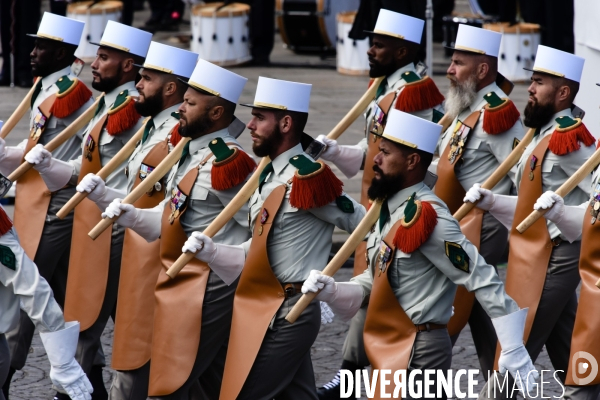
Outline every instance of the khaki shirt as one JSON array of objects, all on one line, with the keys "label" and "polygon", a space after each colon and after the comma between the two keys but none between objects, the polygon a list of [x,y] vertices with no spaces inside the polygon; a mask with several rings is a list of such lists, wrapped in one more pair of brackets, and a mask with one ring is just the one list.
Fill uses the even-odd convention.
[{"label": "khaki shirt", "polygon": [[[543,160],[541,169],[542,173],[542,193],[550,190],[555,191],[572,175],[576,172],[579,168],[595,151],[595,146],[591,146],[587,147],[580,143],[580,149],[565,155],[559,156],[548,150]],[[535,148],[544,137],[552,134],[558,125],[554,119],[566,115],[572,117],[571,109],[565,109],[555,114],[547,124],[540,129],[540,134],[536,135],[531,142],[526,148],[517,166],[516,180],[517,184],[517,192],[523,175],[528,175],[530,171],[528,159]],[[576,188],[564,197],[564,201],[565,205],[579,205],[585,202],[589,199],[592,180],[592,175],[590,174],[578,184]],[[554,239],[560,235],[560,229],[552,222],[546,219],[551,239]]]},{"label": "khaki shirt", "polygon": [[[450,318],[457,285],[463,285],[473,293],[491,318],[499,317],[513,312],[519,309],[515,301],[506,294],[504,286],[493,267],[486,263],[473,244],[467,240],[461,231],[458,223],[449,212],[446,206],[432,204],[438,216],[436,227],[428,240],[415,252],[408,254],[397,249],[388,271],[389,280],[396,297],[409,318],[416,324],[431,323],[446,324]],[[404,216],[404,210],[409,196],[416,192],[416,199],[444,204],[423,182],[402,190],[390,198],[388,202],[391,217],[379,232],[379,220],[375,225],[374,231],[368,236],[367,249],[369,268],[362,274],[351,279],[361,285],[365,296],[370,295],[374,274],[379,272],[378,258],[380,247],[380,243],[395,223]],[[446,254],[446,241],[460,245],[469,257],[469,271],[466,272],[454,266]]]},{"label": "khaki shirt", "polygon": [[13,227],[10,231],[0,237],[0,245],[7,247],[14,254],[16,264],[14,270],[0,263],[0,334],[8,332],[17,326],[20,316],[19,309],[23,309],[41,332],[56,331],[64,328],[64,318],[60,308],[53,297],[53,293],[48,283],[39,273],[36,265],[29,259],[20,245],[16,231]]},{"label": "khaki shirt", "polygon": [[[348,232],[352,232],[365,215],[365,208],[345,194],[353,202],[354,213],[346,213],[339,209],[335,201],[325,206],[308,210],[302,210],[292,207],[289,202],[290,190],[287,190],[282,206],[274,219],[267,245],[267,251],[270,263],[274,273],[280,282],[303,282],[308,278],[310,270],[315,269],[321,270],[326,266],[331,249],[333,231],[335,226]],[[280,155],[272,162],[274,171],[267,176],[261,191],[257,189],[250,199],[250,226],[254,226],[256,220],[262,209],[263,203],[275,188],[288,182],[297,170],[289,161],[293,156],[303,155],[309,158],[299,144]],[[251,239],[242,245],[247,254],[251,243]]]},{"label": "khaki shirt", "polygon": [[[507,131],[494,135],[483,132],[484,111],[475,127],[470,133],[463,152],[462,158],[463,162],[458,163],[455,169],[457,178],[466,192],[476,183],[482,184],[498,167],[508,156],[518,141],[522,140],[524,133],[524,128],[520,119]],[[440,137],[435,152],[439,157],[444,152],[451,138],[458,120],[463,121],[473,112],[482,110],[487,103],[483,96],[494,91],[501,99],[507,96],[494,82],[479,91],[471,106],[462,111],[454,120],[448,129]],[[496,194],[510,195],[515,181],[516,165],[510,171],[492,190]]]},{"label": "khaki shirt", "polygon": [[[67,67],[42,78],[42,88],[37,97],[30,112],[29,129],[31,131],[38,108],[45,99],[58,92],[59,90],[55,83],[62,77],[66,75],[72,80],[77,77],[71,72],[70,67]],[[53,115],[46,121],[45,129],[38,142],[40,144],[45,145],[72,123],[94,103],[94,99],[91,97],[86,103],[72,114],[65,118],[58,118]],[[54,158],[64,161],[68,161],[77,158],[81,153],[81,144],[85,128],[82,128],[79,132],[64,143],[52,152]],[[24,150],[25,142],[22,146]]]},{"label": "khaki shirt", "polygon": [[[114,136],[109,134],[104,127],[100,134],[99,143],[99,150],[102,167],[113,157],[118,153],[125,144],[141,127],[145,118],[140,118],[133,127]],[[87,137],[96,124],[108,111],[112,107],[118,96],[124,90],[128,90],[128,94],[135,97],[139,96],[133,80],[118,87],[105,95],[105,105],[91,121],[86,128],[83,138],[82,145],[86,142]],[[126,191],[127,187],[127,178],[124,172],[127,162],[125,160],[121,165],[112,172],[105,181],[106,185],[118,190]],[[83,148],[81,146],[79,157],[70,163],[74,166],[70,184],[76,184],[78,180],[79,174],[81,168]]]}]

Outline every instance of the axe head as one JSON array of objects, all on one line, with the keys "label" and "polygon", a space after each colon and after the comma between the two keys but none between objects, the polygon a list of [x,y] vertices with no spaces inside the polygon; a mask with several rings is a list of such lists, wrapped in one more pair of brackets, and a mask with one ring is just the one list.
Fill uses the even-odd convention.
[{"label": "axe head", "polygon": [[7,194],[11,187],[13,183],[13,182],[1,174],[0,175],[0,198],[2,198]]}]

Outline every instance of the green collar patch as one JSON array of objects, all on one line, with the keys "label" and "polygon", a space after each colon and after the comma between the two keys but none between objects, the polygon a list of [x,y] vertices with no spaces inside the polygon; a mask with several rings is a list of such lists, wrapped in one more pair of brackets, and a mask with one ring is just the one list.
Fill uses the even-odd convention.
[{"label": "green collar patch", "polygon": [[464,272],[469,273],[469,264],[470,260],[467,254],[460,244],[452,242],[445,241],[445,252],[450,261],[454,266],[456,268]]},{"label": "green collar patch", "polygon": [[117,97],[111,109],[116,109],[120,106],[127,100],[128,96],[128,90],[126,89],[122,91],[121,91]]},{"label": "green collar patch", "polygon": [[416,82],[421,80],[422,78],[417,74],[413,71],[406,71],[408,72],[404,72],[401,77],[405,82],[410,83]]},{"label": "green collar patch", "polygon": [[408,199],[407,204],[404,210],[404,220],[407,224],[411,222],[417,213],[418,208],[416,203],[415,202],[416,192],[414,192]]},{"label": "green collar patch", "polygon": [[178,120],[180,120],[180,113],[178,112],[173,112],[172,111],[171,116],[177,119]]},{"label": "green collar patch", "polygon": [[487,102],[492,109],[501,105],[506,101],[502,99],[494,92],[490,92],[484,96],[484,98]]},{"label": "green collar patch", "polygon": [[212,152],[215,156],[215,161],[220,162],[230,157],[235,151],[234,149],[230,149],[227,145],[222,138],[216,138],[209,143],[209,147]]},{"label": "green collar patch", "polygon": [[2,264],[9,269],[16,271],[16,259],[15,255],[12,250],[8,247],[3,245],[0,245],[0,263]]},{"label": "green collar patch", "polygon": [[560,129],[563,129],[571,127],[577,124],[579,122],[578,121],[568,116],[562,116],[555,119],[555,120],[558,124]]},{"label": "green collar patch", "polygon": [[55,83],[55,85],[59,88],[58,95],[62,94],[70,89],[75,82],[76,84],[76,80],[70,80],[68,76],[66,75],[58,79]]},{"label": "green collar patch", "polygon": [[336,204],[337,206],[342,212],[352,214],[350,213],[354,213],[355,210],[353,204],[353,203],[349,198],[344,195],[342,195],[336,198]]},{"label": "green collar patch", "polygon": [[312,161],[303,155],[299,155],[292,157],[289,161],[292,165],[298,169],[298,175],[303,176],[309,175],[317,171],[321,168],[321,164],[317,162]]}]

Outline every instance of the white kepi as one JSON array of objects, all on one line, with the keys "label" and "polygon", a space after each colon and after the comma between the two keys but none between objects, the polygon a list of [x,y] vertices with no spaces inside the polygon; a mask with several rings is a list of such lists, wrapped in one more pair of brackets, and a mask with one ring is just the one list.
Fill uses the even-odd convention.
[{"label": "white kepi", "polygon": [[554,76],[566,78],[576,82],[580,82],[585,60],[584,58],[559,50],[539,44],[534,65],[531,71],[549,74]]},{"label": "white kepi", "polygon": [[198,54],[179,48],[152,41],[149,48],[144,64],[138,66],[143,68],[162,72],[179,76],[186,78],[190,78],[198,60]]},{"label": "white kepi", "polygon": [[186,83],[191,87],[201,92],[220,97],[233,103],[237,104],[238,100],[248,79],[200,58],[189,79]]},{"label": "white kepi", "polygon": [[395,12],[385,9],[380,9],[374,30],[367,32],[389,36],[420,44],[421,42],[424,24],[423,20]]},{"label": "white kepi", "polygon": [[434,153],[442,128],[440,125],[401,111],[392,108],[388,117],[387,122],[382,137],[397,143],[432,154]]},{"label": "white kepi", "polygon": [[45,39],[53,40],[73,45],[78,46],[85,26],[83,22],[72,19],[47,12],[45,12],[36,34],[28,34],[28,36]]},{"label": "white kepi", "polygon": [[460,24],[458,30],[455,42],[454,47],[448,47],[456,50],[495,57],[498,58],[502,38],[502,34],[498,32],[462,24]]},{"label": "white kepi", "polygon": [[107,22],[107,24],[101,39],[99,43],[89,42],[95,45],[111,48],[145,58],[147,54],[153,34],[112,20]]},{"label": "white kepi", "polygon": [[312,85],[308,84],[262,77],[259,77],[254,102],[251,104],[241,104],[244,106],[258,108],[284,110],[306,113],[309,113],[309,104]]}]

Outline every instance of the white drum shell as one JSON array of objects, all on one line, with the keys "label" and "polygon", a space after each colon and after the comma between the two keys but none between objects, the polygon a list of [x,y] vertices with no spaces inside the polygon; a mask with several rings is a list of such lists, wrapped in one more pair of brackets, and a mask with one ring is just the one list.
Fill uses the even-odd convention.
[{"label": "white drum shell", "polygon": [[511,32],[507,32],[500,28],[496,27],[492,30],[498,31],[502,33],[502,38],[500,48],[500,53],[498,59],[498,69],[505,77],[514,82],[519,82],[528,81],[531,76],[531,72],[523,68],[532,69],[534,64],[538,45],[540,44],[540,34],[539,30],[525,29],[522,30],[517,27],[511,27]]},{"label": "white drum shell", "polygon": [[[85,24],[81,40],[75,55],[84,61],[89,62],[95,59],[98,46],[88,43],[91,41],[99,44],[108,20],[119,21],[121,17],[121,10],[114,11],[114,7],[111,7],[107,13],[104,9],[101,13],[77,13],[71,12],[67,13],[67,17],[81,21],[83,21]],[[101,2],[100,4],[94,7],[101,6]]]},{"label": "white drum shell", "polygon": [[337,27],[337,69],[341,74],[350,75],[369,75],[369,66],[367,52],[369,49],[369,42],[368,38],[361,40],[355,40],[347,37],[352,27],[352,23],[341,21],[338,18]]}]

